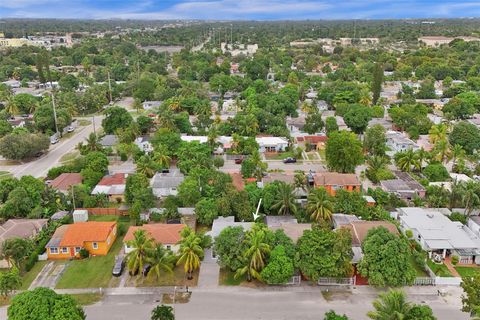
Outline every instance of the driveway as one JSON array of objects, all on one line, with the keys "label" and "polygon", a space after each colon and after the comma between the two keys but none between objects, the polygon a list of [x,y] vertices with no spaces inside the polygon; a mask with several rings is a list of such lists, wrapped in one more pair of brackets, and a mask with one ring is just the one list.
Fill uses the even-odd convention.
[{"label": "driveway", "polygon": [[219,275],[220,268],[215,259],[212,258],[212,253],[210,248],[205,251],[205,257],[201,264],[198,285],[198,287],[203,288],[214,288],[218,287]]},{"label": "driveway", "polygon": [[68,263],[58,263],[51,261],[47,264],[46,264],[31,284],[29,290],[36,289],[34,288],[40,287],[55,288],[56,285],[60,277],[66,268]]}]

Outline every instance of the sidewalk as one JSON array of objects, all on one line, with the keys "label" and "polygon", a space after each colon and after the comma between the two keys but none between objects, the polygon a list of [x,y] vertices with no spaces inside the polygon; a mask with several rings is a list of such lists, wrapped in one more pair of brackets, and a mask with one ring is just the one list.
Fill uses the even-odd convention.
[{"label": "sidewalk", "polygon": [[447,257],[444,259],[444,263],[445,265],[453,276],[456,277],[461,277],[461,276],[456,270],[452,264],[451,261],[451,257]]}]

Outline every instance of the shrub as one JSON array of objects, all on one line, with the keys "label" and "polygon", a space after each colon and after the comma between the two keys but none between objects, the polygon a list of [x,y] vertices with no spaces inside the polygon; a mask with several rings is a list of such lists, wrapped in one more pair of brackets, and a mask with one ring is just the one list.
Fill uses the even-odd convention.
[{"label": "shrub", "polygon": [[454,254],[451,258],[451,261],[453,265],[457,265],[459,262],[459,256],[455,255]]},{"label": "shrub", "polygon": [[118,224],[117,230],[118,234],[119,238],[120,237],[126,234],[127,230],[127,226],[124,224]]},{"label": "shrub", "polygon": [[80,258],[83,259],[88,258],[90,254],[85,248],[82,248],[79,253]]},{"label": "shrub", "polygon": [[412,230],[406,230],[405,232],[405,236],[409,239],[411,239],[413,236],[413,234]]},{"label": "shrub", "polygon": [[440,163],[431,163],[424,168],[422,172],[429,180],[431,182],[445,181],[450,178],[449,177],[448,170]]},{"label": "shrub", "polygon": [[224,159],[221,157],[215,157],[213,160],[213,165],[217,168],[223,167],[224,165]]},{"label": "shrub", "polygon": [[466,223],[467,225],[467,216],[464,214],[460,212],[453,212],[447,217],[452,221],[456,221],[460,222],[465,225]]},{"label": "shrub", "polygon": [[383,118],[384,116],[384,110],[383,106],[375,105],[376,106],[372,106],[370,110],[370,114],[372,118]]}]

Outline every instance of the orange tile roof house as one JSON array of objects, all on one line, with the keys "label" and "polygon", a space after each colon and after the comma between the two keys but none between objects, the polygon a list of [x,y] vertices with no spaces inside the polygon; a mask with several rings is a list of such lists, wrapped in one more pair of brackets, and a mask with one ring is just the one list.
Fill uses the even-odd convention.
[{"label": "orange tile roof house", "polygon": [[342,189],[352,192],[361,192],[361,184],[356,175],[354,174],[345,174],[333,172],[323,172],[316,175],[315,174],[314,181],[315,188],[324,187],[330,195],[334,196],[337,190]]},{"label": "orange tile roof house", "polygon": [[83,179],[80,173],[62,173],[62,174],[53,180],[51,181],[50,186],[53,188],[65,193],[68,193],[72,186],[77,185],[82,183]]},{"label": "orange tile roof house", "polygon": [[91,255],[106,255],[115,241],[117,233],[117,226],[116,222],[105,222],[89,221],[59,226],[46,246],[48,259],[53,260],[70,259],[78,257],[79,253],[82,248],[86,249]]},{"label": "orange tile roof house", "polygon": [[135,231],[140,230],[145,230],[148,235],[158,244],[162,244],[166,249],[170,249],[174,252],[178,252],[178,247],[177,243],[181,240],[181,231],[187,226],[184,224],[168,224],[159,223],[155,224],[146,224],[142,226],[131,226],[128,230],[124,238],[125,249],[125,253],[130,253],[133,249],[132,247],[128,246],[128,242],[134,239],[134,235]]}]

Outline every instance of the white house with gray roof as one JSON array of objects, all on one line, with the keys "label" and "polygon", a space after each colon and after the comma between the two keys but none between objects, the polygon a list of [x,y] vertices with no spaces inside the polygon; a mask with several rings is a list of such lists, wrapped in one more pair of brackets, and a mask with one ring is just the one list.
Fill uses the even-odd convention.
[{"label": "white house with gray roof", "polygon": [[151,178],[150,183],[153,193],[156,197],[161,198],[166,197],[170,195],[174,196],[178,194],[177,187],[182,183],[184,179],[184,175],[177,169],[170,169],[170,172],[158,172]]},{"label": "white house with gray roof", "polygon": [[415,207],[397,208],[401,231],[411,230],[413,234],[413,238],[419,243],[424,250],[428,252],[430,258],[440,254],[442,258],[451,255],[457,255],[461,264],[470,264],[475,263],[480,265],[480,238],[471,229],[457,221],[451,221],[443,212],[448,212],[444,209],[433,209]]}]

